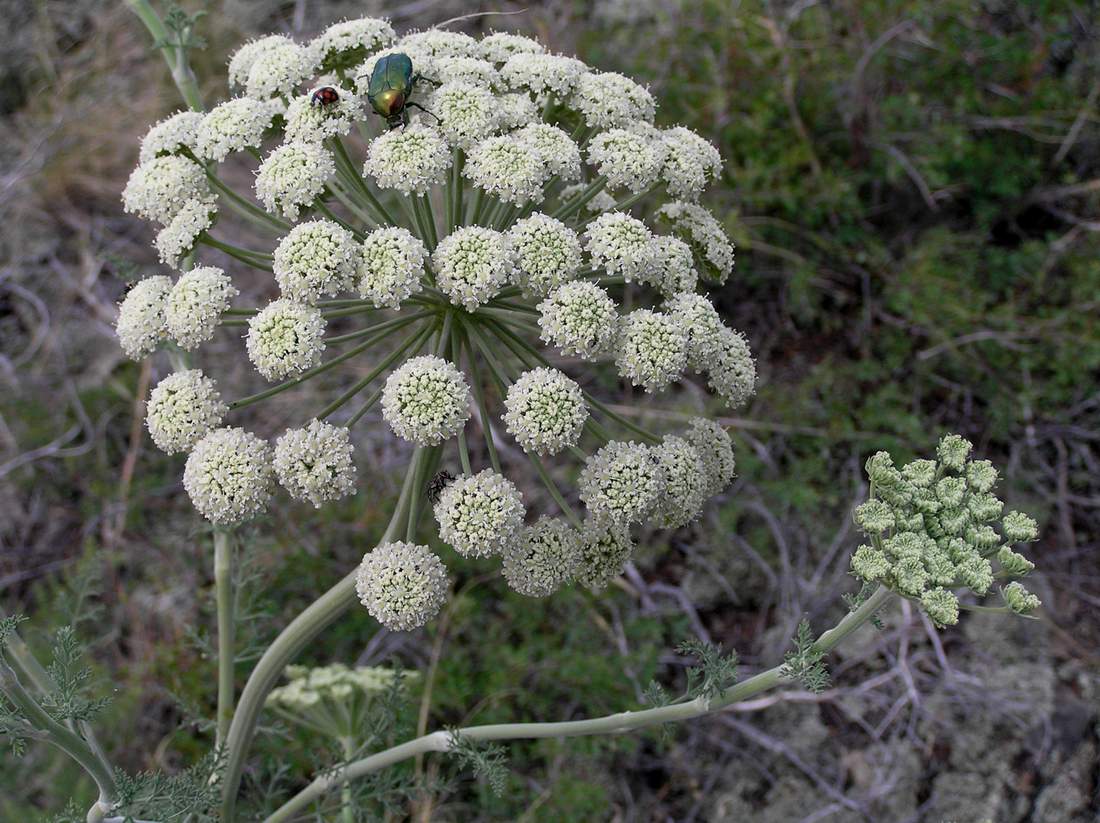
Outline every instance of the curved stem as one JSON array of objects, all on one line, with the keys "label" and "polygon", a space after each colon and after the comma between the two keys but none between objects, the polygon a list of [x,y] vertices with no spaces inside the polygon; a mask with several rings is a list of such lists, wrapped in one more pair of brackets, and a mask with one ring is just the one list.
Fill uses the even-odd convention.
[{"label": "curved stem", "polygon": [[269,272],[273,271],[272,266],[257,257],[250,256],[254,253],[215,239],[205,231],[199,237],[199,242],[219,250],[232,257],[252,267]]},{"label": "curved stem", "polygon": [[[268,818],[266,823],[280,823],[291,819],[324,794],[346,782],[360,778],[392,765],[428,752],[447,752],[455,736],[477,741],[558,738],[626,733],[665,723],[686,721],[710,714],[783,683],[782,666],[775,666],[733,686],[715,697],[700,697],[672,705],[640,711],[626,711],[597,718],[544,723],[491,724],[430,733],[354,762],[334,775],[321,775]],[[819,652],[827,653],[870,619],[893,595],[888,589],[879,588],[859,607],[845,616],[836,626],[822,634],[814,645]]]},{"label": "curved stem", "polygon": [[156,46],[160,49],[177,88],[189,108],[195,111],[202,111],[204,107],[197,83],[186,56],[186,48],[181,45],[169,45],[169,33],[161,18],[147,0],[125,0],[126,5],[130,8],[146,27],[153,39]]},{"label": "curved stem", "polygon": [[288,223],[276,217],[243,197],[226,184],[213,172],[208,169],[206,171],[207,178],[211,184],[227,197],[232,204],[242,212],[252,216],[257,220],[264,222],[280,232],[288,231],[291,227]]},{"label": "curved stem", "polygon": [[214,532],[214,572],[217,615],[218,659],[218,680],[216,726],[216,745],[219,749],[225,740],[233,712],[235,681],[234,617],[235,603],[232,574],[232,547],[229,533],[220,529]]},{"label": "curved stem", "polygon": [[481,425],[491,464],[495,472],[501,473],[501,465],[493,438],[492,427],[482,385],[480,371],[477,362],[477,357],[472,348],[468,332],[474,330],[463,322],[462,326],[465,350],[472,377],[471,381],[481,420]]}]

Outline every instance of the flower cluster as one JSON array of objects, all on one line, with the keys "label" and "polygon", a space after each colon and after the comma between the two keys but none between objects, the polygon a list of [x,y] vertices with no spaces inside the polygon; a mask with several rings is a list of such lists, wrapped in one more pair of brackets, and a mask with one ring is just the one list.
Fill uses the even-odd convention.
[{"label": "flower cluster", "polygon": [[[654,433],[647,408],[658,393],[676,393],[699,372],[713,393],[710,409],[740,408],[755,392],[756,366],[744,335],[726,325],[703,285],[726,283],[734,263],[733,243],[700,197],[722,173],[718,150],[688,128],[656,126],[656,101],[645,87],[620,74],[599,71],[523,36],[499,32],[481,38],[435,29],[399,35],[386,20],[362,18],[336,23],[308,43],[275,34],[244,44],[228,61],[230,98],[203,112],[176,112],[149,129],[122,198],[126,210],[156,223],[159,258],[180,274],[150,276],[133,286],[120,303],[117,330],[122,349],[135,360],[166,346],[197,356],[221,328],[234,328],[251,365],[267,384],[231,400],[205,369],[181,366],[153,389],[146,422],[154,442],[167,453],[187,454],[183,485],[201,514],[224,527],[261,515],[279,486],[291,499],[318,507],[354,492],[357,479],[353,425],[372,409],[416,450],[397,520],[425,511],[429,466],[462,463],[463,473],[431,493],[439,537],[464,558],[489,558],[516,592],[540,598],[573,581],[600,590],[621,573],[633,550],[632,525],[680,529],[735,477],[731,440],[719,423],[704,416]],[[377,619],[396,631],[419,627],[439,610],[450,584],[442,560],[415,540],[417,522],[410,522],[403,542],[388,541],[366,554],[358,574],[358,596]],[[316,385],[334,394],[267,441],[244,429],[243,409],[322,375]],[[529,461],[562,514],[529,511],[510,470],[514,461]],[[371,99],[371,75],[388,60],[391,69],[406,57],[412,62],[411,86],[398,102]],[[276,238],[263,249],[237,245],[261,233],[233,231],[242,219]],[[233,191],[226,166],[254,175],[252,191]],[[557,485],[572,474],[555,463],[575,458],[581,465],[575,488]],[[234,304],[242,293],[268,295],[258,307]],[[701,402],[704,392],[684,390],[676,403]],[[604,397],[615,384],[625,388],[628,399]]]},{"label": "flower cluster", "polygon": [[[936,459],[917,459],[898,469],[886,452],[877,452],[866,464],[872,496],[855,511],[856,522],[871,542],[858,548],[851,560],[852,573],[866,582],[880,582],[905,597],[916,600],[939,626],[957,623],[960,601],[954,590],[965,589],[982,598],[1001,580],[1026,575],[1035,566],[1016,550],[1021,544],[1038,538],[1037,522],[1019,511],[1003,513],[1004,505],[994,492],[999,475],[990,461],[969,459],[973,445],[959,435],[947,435],[939,442]],[[1008,610],[1027,615],[1040,605],[1039,600],[1016,580],[1000,590]]]}]

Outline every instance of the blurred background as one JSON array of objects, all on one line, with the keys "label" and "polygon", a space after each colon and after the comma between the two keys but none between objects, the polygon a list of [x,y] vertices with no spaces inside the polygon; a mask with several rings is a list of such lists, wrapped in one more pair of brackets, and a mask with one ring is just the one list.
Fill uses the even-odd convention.
[{"label": "blurred background", "polygon": [[[727,166],[707,200],[738,245],[737,270],[716,298],[729,322],[747,335],[759,360],[759,395],[732,425],[740,478],[699,523],[673,534],[644,535],[626,582],[599,599],[574,590],[540,602],[518,597],[473,565],[448,621],[415,634],[387,634],[358,609],[337,623],[302,661],[436,667],[428,725],[566,719],[637,707],[651,678],[675,691],[689,662],[671,650],[693,636],[739,652],[745,672],[778,662],[802,616],[821,629],[843,614],[848,554],[859,543],[849,513],[866,493],[861,466],[872,451],[889,448],[900,461],[930,452],[941,433],[960,432],[1003,469],[1002,497],[1041,521],[1033,588],[1045,601],[1039,622],[965,613],[959,626],[937,633],[917,611],[893,607],[881,632],[867,631],[832,657],[833,688],[819,696],[790,688],[689,725],[626,737],[514,743],[505,793],[431,762],[432,803],[417,799],[420,819],[508,821],[1093,821],[1097,819],[1100,604],[1100,311],[1100,5],[1094,2],[613,0],[599,2],[210,0],[199,26],[206,47],[192,56],[207,101],[223,99],[226,56],[245,38],[274,30],[306,38],[343,16],[388,15],[400,33],[477,11],[518,12],[453,23],[469,33],[502,28],[537,35],[548,47],[648,83],[660,102],[658,124],[685,123],[715,141]],[[115,305],[130,278],[157,270],[150,226],[122,213],[120,194],[146,127],[180,107],[162,60],[124,4],[102,0],[0,0],[0,606],[29,614],[28,642],[47,652],[52,629],[75,621],[90,650],[95,678],[114,700],[99,725],[116,762],[130,771],[181,769],[209,747],[214,681],[210,539],[180,488],[182,461],[152,449],[143,432],[143,399],[169,364],[126,361],[112,334]],[[242,684],[254,652],[359,559],[383,524],[406,453],[382,425],[358,426],[361,494],[322,511],[287,503],[244,533]],[[86,810],[93,789],[61,756],[35,746],[0,769],[0,820],[51,819],[74,795]],[[254,813],[338,757],[300,733],[275,725],[260,736],[247,784]],[[240,341],[221,335],[219,366],[246,368]],[[292,404],[263,406],[273,431]],[[416,725],[419,691],[408,706],[407,732]]]}]

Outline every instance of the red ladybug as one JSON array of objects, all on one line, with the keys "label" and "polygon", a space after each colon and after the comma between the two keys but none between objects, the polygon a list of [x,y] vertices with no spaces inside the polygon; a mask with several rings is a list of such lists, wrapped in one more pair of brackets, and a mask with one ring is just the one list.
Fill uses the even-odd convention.
[{"label": "red ladybug", "polygon": [[311,96],[311,106],[318,106],[327,107],[339,102],[339,95],[336,89],[330,86],[327,86],[316,89]]}]

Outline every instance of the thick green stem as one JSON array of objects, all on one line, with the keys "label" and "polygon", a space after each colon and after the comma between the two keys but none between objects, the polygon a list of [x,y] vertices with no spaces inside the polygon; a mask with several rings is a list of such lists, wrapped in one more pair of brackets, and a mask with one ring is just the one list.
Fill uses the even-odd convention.
[{"label": "thick green stem", "polygon": [[218,681],[216,727],[216,746],[221,747],[225,740],[233,714],[235,679],[235,596],[233,582],[233,549],[229,532],[219,529],[214,532],[214,574],[217,616],[218,646]]},{"label": "thick green stem", "polygon": [[161,51],[176,86],[189,108],[195,111],[202,111],[204,107],[195,77],[188,62],[185,48],[177,45],[169,45],[169,32],[160,17],[147,0],[125,0],[125,4],[134,12],[146,27]]},{"label": "thick green stem", "polygon": [[484,395],[479,367],[477,361],[477,357],[470,344],[468,333],[473,331],[472,325],[463,323],[462,327],[464,340],[464,347],[472,378],[471,382],[479,411],[484,438],[492,467],[497,474],[501,474],[501,465],[494,441],[488,408]]},{"label": "thick green stem", "polygon": [[605,177],[600,176],[572,199],[560,205],[558,209],[550,215],[560,220],[564,220],[585,205],[605,188],[607,181]]},{"label": "thick green stem", "polygon": [[[335,787],[428,752],[445,752],[450,750],[454,736],[476,741],[559,738],[627,733],[657,725],[694,719],[707,715],[768,690],[783,682],[782,666],[775,666],[733,686],[717,696],[709,698],[703,696],[683,702],[643,711],[627,711],[591,719],[544,723],[491,724],[430,733],[354,762],[336,775],[323,774],[268,818],[266,823],[279,823],[293,819],[312,803]],[[880,588],[854,611],[847,614],[836,626],[822,634],[814,645],[817,650],[826,654],[870,619],[893,595],[888,589]]]},{"label": "thick green stem", "polygon": [[243,197],[222,181],[218,176],[208,169],[206,172],[207,178],[212,185],[228,198],[229,202],[242,212],[253,217],[258,221],[269,225],[272,229],[282,232],[288,231],[291,227],[288,223],[276,217]]},{"label": "thick green stem", "polygon": [[250,256],[250,253],[235,246],[222,242],[216,239],[204,232],[199,236],[199,242],[219,250],[232,257],[252,267],[269,272],[274,271],[271,265],[258,258]]},{"label": "thick green stem", "polygon": [[366,181],[359,172],[357,167],[352,161],[339,137],[335,136],[332,141],[337,156],[353,176],[353,180],[357,183],[358,188],[367,200],[371,207],[383,221],[392,226],[398,225],[398,223],[375,195]]}]

